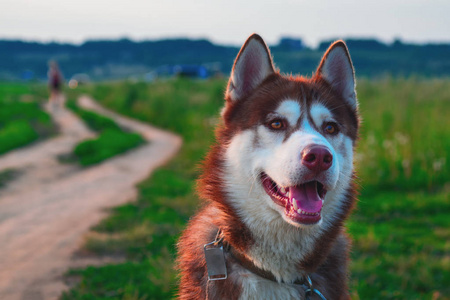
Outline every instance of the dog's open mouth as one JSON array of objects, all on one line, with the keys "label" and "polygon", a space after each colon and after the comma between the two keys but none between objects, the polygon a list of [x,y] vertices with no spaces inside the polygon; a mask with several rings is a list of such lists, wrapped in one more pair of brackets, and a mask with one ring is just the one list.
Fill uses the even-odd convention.
[{"label": "dog's open mouth", "polygon": [[320,221],[323,202],[326,192],[323,184],[317,181],[311,181],[299,185],[287,187],[282,187],[278,185],[266,174],[262,172],[261,177],[261,182],[266,192],[275,203],[285,208],[285,215],[294,222],[302,224],[314,224]]}]

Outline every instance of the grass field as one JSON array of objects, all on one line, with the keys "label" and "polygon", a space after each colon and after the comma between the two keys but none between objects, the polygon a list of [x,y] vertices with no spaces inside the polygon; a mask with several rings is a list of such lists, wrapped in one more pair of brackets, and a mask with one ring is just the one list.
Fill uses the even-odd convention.
[{"label": "grass field", "polygon": [[[88,166],[96,164],[132,149],[144,143],[144,139],[139,134],[125,131],[121,128],[111,119],[91,111],[80,108],[76,102],[76,96],[73,91],[69,91],[68,96],[68,100],[66,105],[84,121],[90,129],[98,133],[98,137],[80,142],[73,150],[73,157],[83,166]],[[73,160],[68,159],[69,162]]]},{"label": "grass field", "polygon": [[[387,79],[374,81],[360,80],[358,84],[358,95],[363,122],[356,158],[361,194],[357,209],[347,224],[354,241],[351,268],[351,293],[353,299],[448,299],[450,292],[450,156],[450,80],[421,80],[411,79]],[[139,185],[138,201],[115,208],[110,216],[99,224],[87,238],[85,250],[96,255],[125,256],[126,262],[71,271],[67,276],[79,278],[79,282],[69,291],[63,295],[63,299],[166,299],[172,296],[176,288],[176,279],[173,267],[176,238],[199,204],[194,191],[195,180],[199,173],[197,166],[213,141],[213,129],[218,120],[218,113],[223,103],[223,91],[225,84],[224,80],[201,81],[178,80],[148,84],[117,83],[94,85],[87,91],[104,105],[123,114],[145,121],[180,134],[184,140],[183,148],[176,158]]]},{"label": "grass field", "polygon": [[40,104],[45,98],[45,88],[41,86],[20,84],[0,84],[0,154],[29,144],[37,140],[47,138],[56,132],[56,128],[52,123],[49,115],[41,109]]}]

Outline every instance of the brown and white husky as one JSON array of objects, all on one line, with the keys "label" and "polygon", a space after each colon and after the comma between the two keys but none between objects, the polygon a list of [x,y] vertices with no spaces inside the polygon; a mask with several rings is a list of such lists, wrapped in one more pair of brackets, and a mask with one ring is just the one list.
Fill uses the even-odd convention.
[{"label": "brown and white husky", "polygon": [[[344,223],[356,201],[353,165],[353,154],[359,126],[358,107],[356,96],[354,71],[348,50],[343,40],[333,43],[324,55],[313,78],[283,76],[274,67],[269,49],[259,35],[254,34],[248,38],[236,58],[227,87],[222,115],[223,122],[217,129],[216,142],[204,163],[203,174],[199,181],[198,190],[206,205],[191,220],[178,243],[178,266],[180,273],[179,299],[349,299],[347,262],[350,244],[345,232]],[[204,244],[208,244],[217,250],[206,262]],[[227,274],[217,281],[217,272]]]}]

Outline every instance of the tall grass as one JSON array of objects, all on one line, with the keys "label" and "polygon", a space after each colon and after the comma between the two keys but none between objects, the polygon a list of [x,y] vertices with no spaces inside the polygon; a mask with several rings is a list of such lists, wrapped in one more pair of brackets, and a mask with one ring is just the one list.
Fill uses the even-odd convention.
[{"label": "tall grass", "polygon": [[[412,79],[388,79],[376,81],[359,80],[358,89],[363,125],[358,146],[357,165],[362,194],[357,210],[348,223],[353,239],[351,291],[353,299],[440,299],[449,294],[450,271],[449,260],[450,220],[449,173],[448,162],[450,133],[449,102],[450,80],[421,80]],[[95,85],[88,91],[104,105],[119,112],[176,132],[184,138],[184,144],[180,154],[171,162],[139,185],[139,196],[136,202],[117,207],[111,215],[97,226],[87,241],[86,250],[99,255],[124,255],[128,261],[124,263],[72,271],[72,275],[81,276],[80,283],[64,295],[63,299],[103,299],[107,297],[122,299],[168,299],[176,288],[176,278],[173,270],[174,246],[178,235],[199,204],[194,192],[195,180],[198,175],[197,165],[213,141],[213,129],[219,118],[219,111],[223,103],[224,80],[200,81],[178,80],[147,84],[120,83]]]},{"label": "tall grass", "polygon": [[358,96],[360,100],[360,109],[363,119],[357,158],[358,172],[365,187],[400,189],[434,188],[442,185],[449,181],[450,175],[450,85],[448,80],[437,79],[424,81],[414,78],[409,79],[387,79],[375,81],[360,80],[358,86]]}]

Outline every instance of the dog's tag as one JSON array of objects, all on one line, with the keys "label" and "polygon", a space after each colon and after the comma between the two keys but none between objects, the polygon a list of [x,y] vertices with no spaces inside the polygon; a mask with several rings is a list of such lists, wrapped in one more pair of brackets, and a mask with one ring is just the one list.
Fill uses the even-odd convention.
[{"label": "dog's tag", "polygon": [[209,280],[223,280],[227,278],[227,271],[226,267],[225,260],[222,243],[212,242],[204,245],[204,250]]}]

